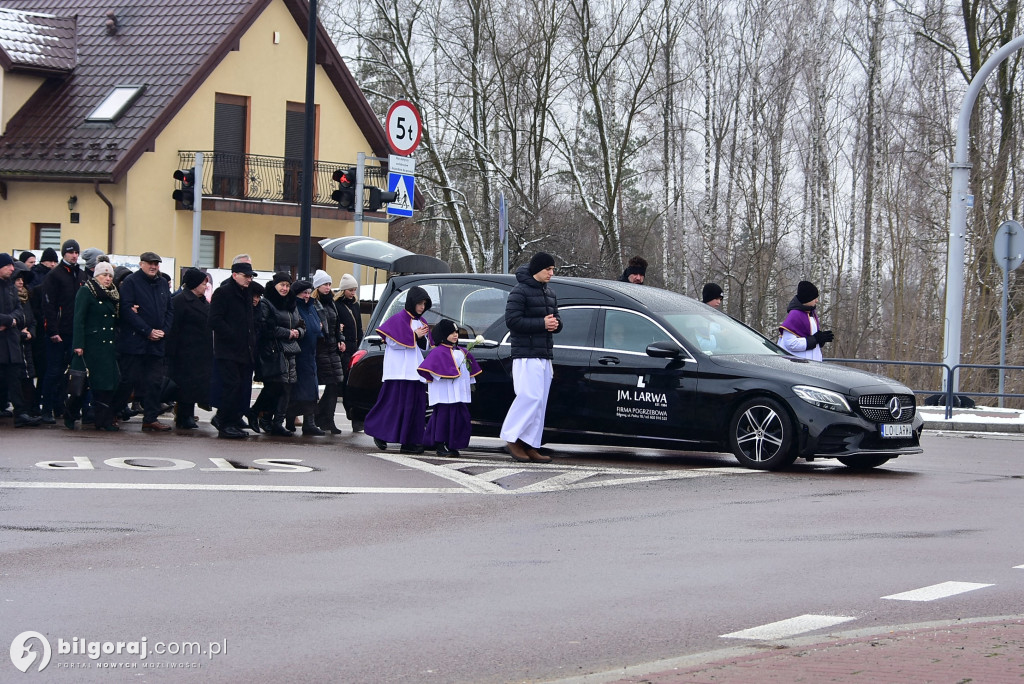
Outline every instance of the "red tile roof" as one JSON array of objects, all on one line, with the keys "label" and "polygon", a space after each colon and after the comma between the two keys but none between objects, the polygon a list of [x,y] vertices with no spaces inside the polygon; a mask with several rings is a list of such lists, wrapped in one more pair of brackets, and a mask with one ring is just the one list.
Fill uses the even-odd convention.
[{"label": "red tile roof", "polygon": [[[304,0],[134,0],[129,5],[105,0],[0,0],[0,8],[41,14],[21,38],[0,39],[0,47],[10,55],[15,45],[31,43],[33,36],[70,23],[78,34],[60,45],[77,44],[77,62],[70,73],[51,77],[10,121],[0,141],[0,179],[43,179],[119,181],[230,50],[237,49],[240,38],[271,1],[283,1],[305,34],[309,4]],[[318,30],[318,61],[344,100],[376,156],[387,156],[388,146],[382,126],[321,25]],[[86,117],[118,85],[145,85],[144,92],[113,125],[86,123]],[[116,14],[116,31],[108,31],[107,24],[112,7]],[[48,61],[65,54],[55,48]],[[20,57],[14,64],[20,65],[29,58]]]},{"label": "red tile roof", "polygon": [[27,71],[42,73],[69,73],[75,65],[76,49],[76,30],[74,17],[57,17],[50,15],[6,9],[0,9],[0,68],[9,71],[20,68]]}]

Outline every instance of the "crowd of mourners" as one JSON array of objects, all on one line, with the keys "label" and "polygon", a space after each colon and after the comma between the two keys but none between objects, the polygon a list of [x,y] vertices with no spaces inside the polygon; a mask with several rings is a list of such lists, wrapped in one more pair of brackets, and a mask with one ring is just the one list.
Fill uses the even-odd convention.
[{"label": "crowd of mourners", "polygon": [[[294,280],[288,272],[277,272],[265,287],[256,281],[251,258],[243,253],[233,259],[230,278],[214,284],[207,273],[195,267],[183,270],[180,287],[173,292],[170,275],[161,271],[162,257],[151,251],[140,254],[138,270],[112,265],[101,249],[80,250],[77,240],[67,239],[59,250],[45,249],[38,260],[33,252],[0,255],[0,417],[12,419],[17,429],[61,422],[70,430],[90,426],[99,431],[119,431],[121,424],[140,414],[143,432],[198,429],[196,409],[217,410],[211,421],[221,438],[239,439],[254,431],[287,438],[297,432],[310,436],[341,433],[334,420],[349,364],[363,334],[355,277],[345,273],[336,292],[330,275],[319,269],[310,280]],[[253,381],[263,382],[258,398],[252,401]],[[173,425],[160,418],[173,413]]]}]

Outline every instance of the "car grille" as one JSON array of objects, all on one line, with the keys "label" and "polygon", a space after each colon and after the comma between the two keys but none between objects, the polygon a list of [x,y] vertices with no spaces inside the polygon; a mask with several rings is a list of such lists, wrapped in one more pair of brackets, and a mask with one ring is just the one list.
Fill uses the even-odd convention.
[{"label": "car grille", "polygon": [[[916,414],[916,403],[913,395],[899,394],[879,394],[877,395],[864,395],[859,398],[858,403],[860,412],[867,420],[878,423],[893,423],[910,422]],[[898,402],[899,410],[895,416],[892,408],[894,399]]]}]

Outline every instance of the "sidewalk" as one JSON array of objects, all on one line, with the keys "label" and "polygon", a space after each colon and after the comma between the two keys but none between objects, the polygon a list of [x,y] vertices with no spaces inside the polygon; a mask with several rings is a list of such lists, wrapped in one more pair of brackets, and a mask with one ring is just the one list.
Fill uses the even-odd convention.
[{"label": "sidewalk", "polygon": [[1024,411],[1017,409],[982,407],[970,409],[953,408],[952,420],[945,420],[945,406],[919,406],[917,410],[924,419],[924,429],[930,431],[958,431],[1004,433],[1017,434],[1024,433]]},{"label": "sidewalk", "polygon": [[986,684],[1024,680],[1024,615],[912,625],[896,628],[876,628],[759,643],[755,646],[743,646],[563,680],[558,684],[745,684],[806,682],[810,684],[829,683],[895,683],[918,684],[929,682],[948,684],[967,682]]}]

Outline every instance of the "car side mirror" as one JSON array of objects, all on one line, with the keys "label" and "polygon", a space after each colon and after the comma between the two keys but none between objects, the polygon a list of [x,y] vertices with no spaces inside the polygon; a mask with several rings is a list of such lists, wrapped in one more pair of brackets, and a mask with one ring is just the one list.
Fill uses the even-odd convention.
[{"label": "car side mirror", "polygon": [[658,341],[647,346],[646,353],[649,357],[660,358],[677,359],[682,356],[683,351],[680,347],[673,343],[668,341]]},{"label": "car side mirror", "polygon": [[371,345],[380,346],[384,341],[382,336],[377,334],[369,334],[364,337],[364,341]]}]

